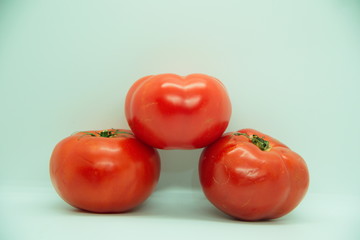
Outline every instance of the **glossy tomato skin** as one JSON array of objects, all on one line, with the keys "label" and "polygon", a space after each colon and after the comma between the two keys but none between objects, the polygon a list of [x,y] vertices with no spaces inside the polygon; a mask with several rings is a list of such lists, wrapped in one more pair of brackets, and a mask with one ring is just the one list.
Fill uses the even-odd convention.
[{"label": "glossy tomato skin", "polygon": [[204,74],[192,74],[184,77],[174,74],[158,74],[144,77],[135,82],[128,92],[125,103],[125,114],[130,127],[136,136],[146,143],[156,148],[165,149],[192,149],[205,147],[221,136],[227,128],[231,114],[231,103],[224,85],[217,79]]},{"label": "glossy tomato skin", "polygon": [[120,133],[110,138],[97,136],[100,131],[81,132],[68,137],[58,143],[54,149],[50,161],[50,174],[53,185],[61,198],[71,205],[77,208],[93,212],[103,213],[110,212],[122,212],[130,210],[139,205],[149,197],[155,188],[159,178],[160,170],[160,161],[158,152],[154,149],[137,140],[129,130],[116,130]]},{"label": "glossy tomato skin", "polygon": [[[290,212],[301,202],[307,191],[309,184],[309,174],[307,166],[301,156],[291,150],[285,145],[277,140],[269,136],[252,129],[244,129],[234,133],[226,133],[218,140],[211,145],[204,149],[200,158],[199,167],[199,175],[202,188],[205,195],[212,204],[225,213],[238,219],[249,221],[272,219],[278,218]],[[253,144],[246,136],[236,134],[239,133],[244,133],[250,136],[256,135],[270,142],[270,149],[266,151],[262,151],[259,147]]]}]

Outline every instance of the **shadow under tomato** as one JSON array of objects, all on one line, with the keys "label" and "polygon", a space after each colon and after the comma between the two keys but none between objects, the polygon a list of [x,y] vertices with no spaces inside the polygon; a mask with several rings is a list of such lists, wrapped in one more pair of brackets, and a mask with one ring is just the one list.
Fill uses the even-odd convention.
[{"label": "shadow under tomato", "polygon": [[113,211],[105,212],[98,212],[90,211],[83,209],[69,206],[69,207],[67,210],[67,211],[78,214],[91,215],[102,215],[106,216],[117,215],[127,215],[127,216],[139,211],[142,211],[140,210],[146,206],[143,205],[141,205],[134,208],[120,212],[115,212],[117,211],[111,212]]},{"label": "shadow under tomato", "polygon": [[247,221],[239,220],[223,213],[208,202],[207,199],[198,192],[192,192],[165,194],[162,192],[155,192],[151,197],[142,204],[134,208],[127,211],[118,213],[119,212],[97,213],[75,208],[65,203],[57,202],[55,206],[48,206],[66,215],[108,218],[147,218],[160,220],[160,219],[184,221],[206,221],[231,224],[254,225],[264,225],[268,226],[285,225],[304,222],[304,221],[298,218],[296,214],[290,214],[278,219],[255,221]]},{"label": "shadow under tomato", "polygon": [[162,192],[156,193],[144,204],[140,207],[129,213],[128,216],[139,217],[148,217],[154,219],[168,219],[189,221],[187,220],[196,221],[207,221],[223,223],[236,224],[263,225],[282,225],[291,224],[298,221],[297,220],[288,215],[278,219],[254,221],[246,221],[237,219],[222,212],[216,208],[199,192],[193,191],[195,192],[176,193],[176,194],[165,196]]}]

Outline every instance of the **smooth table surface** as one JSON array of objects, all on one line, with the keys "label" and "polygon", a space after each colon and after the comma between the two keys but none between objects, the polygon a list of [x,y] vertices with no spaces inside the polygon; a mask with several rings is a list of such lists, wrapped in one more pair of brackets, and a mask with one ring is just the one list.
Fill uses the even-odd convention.
[{"label": "smooth table surface", "polygon": [[48,240],[67,239],[172,239],[300,239],[339,239],[343,240],[352,239],[360,239],[360,196],[345,195],[308,193],[304,200],[293,212],[277,220],[257,222],[248,222],[238,221],[226,216],[213,207],[205,198],[201,190],[165,189],[156,191],[142,206],[131,212],[119,214],[95,214],[81,211],[71,207],[61,200],[51,186],[27,186],[16,185],[12,186],[0,186],[0,240],[19,240],[44,239]]}]

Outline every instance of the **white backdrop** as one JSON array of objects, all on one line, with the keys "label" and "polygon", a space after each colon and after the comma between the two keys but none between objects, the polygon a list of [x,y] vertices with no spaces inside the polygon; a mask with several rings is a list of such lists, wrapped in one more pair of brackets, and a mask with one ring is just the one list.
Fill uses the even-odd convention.
[{"label": "white backdrop", "polygon": [[[0,95],[2,136],[0,146],[0,184],[10,186],[16,184],[39,185],[49,185],[48,164],[51,152],[56,143],[76,131],[83,130],[112,128],[128,128],[124,115],[124,99],[128,89],[135,80],[148,74],[169,73],[184,75],[192,73],[204,73],[218,78],[226,85],[232,101],[233,113],[228,131],[250,127],[276,137],[304,157],[308,164],[311,176],[310,192],[349,194],[360,193],[358,171],[360,167],[359,151],[360,131],[359,95],[360,79],[360,3],[355,0],[252,1],[208,0],[96,1],[50,1],[44,0],[22,1],[0,2]],[[198,189],[197,163],[201,150],[183,151],[160,151],[162,159],[162,173],[158,189],[177,188]]]}]

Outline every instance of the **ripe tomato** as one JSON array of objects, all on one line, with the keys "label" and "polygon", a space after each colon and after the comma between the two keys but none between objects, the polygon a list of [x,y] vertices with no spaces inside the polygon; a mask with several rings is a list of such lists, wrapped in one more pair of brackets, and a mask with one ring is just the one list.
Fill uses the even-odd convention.
[{"label": "ripe tomato", "polygon": [[93,212],[121,212],[129,210],[137,206],[147,199],[154,189],[158,181],[160,172],[160,159],[157,151],[137,140],[129,130],[121,130],[109,129],[111,130],[98,131],[80,132],[66,138],[57,144],[52,154],[50,161],[50,174],[53,185],[60,196],[68,203],[74,207]]},{"label": "ripe tomato", "polygon": [[237,132],[224,134],[221,138],[211,145],[205,148],[200,158],[199,167],[199,171],[200,181],[205,195],[212,204],[225,213],[239,219],[251,221],[278,218],[290,212],[300,203],[307,191],[309,183],[309,174],[305,161],[299,155],[277,140],[271,137],[251,129],[245,129]]},{"label": "ripe tomato", "polygon": [[192,74],[184,77],[173,74],[162,74],[147,76],[135,82],[128,92],[125,104],[125,114],[130,127],[136,136],[146,143],[154,147],[162,149],[191,149],[204,147],[211,143],[221,136],[226,129],[228,125],[231,113],[231,103],[225,88],[223,84],[215,78],[202,74]]}]

